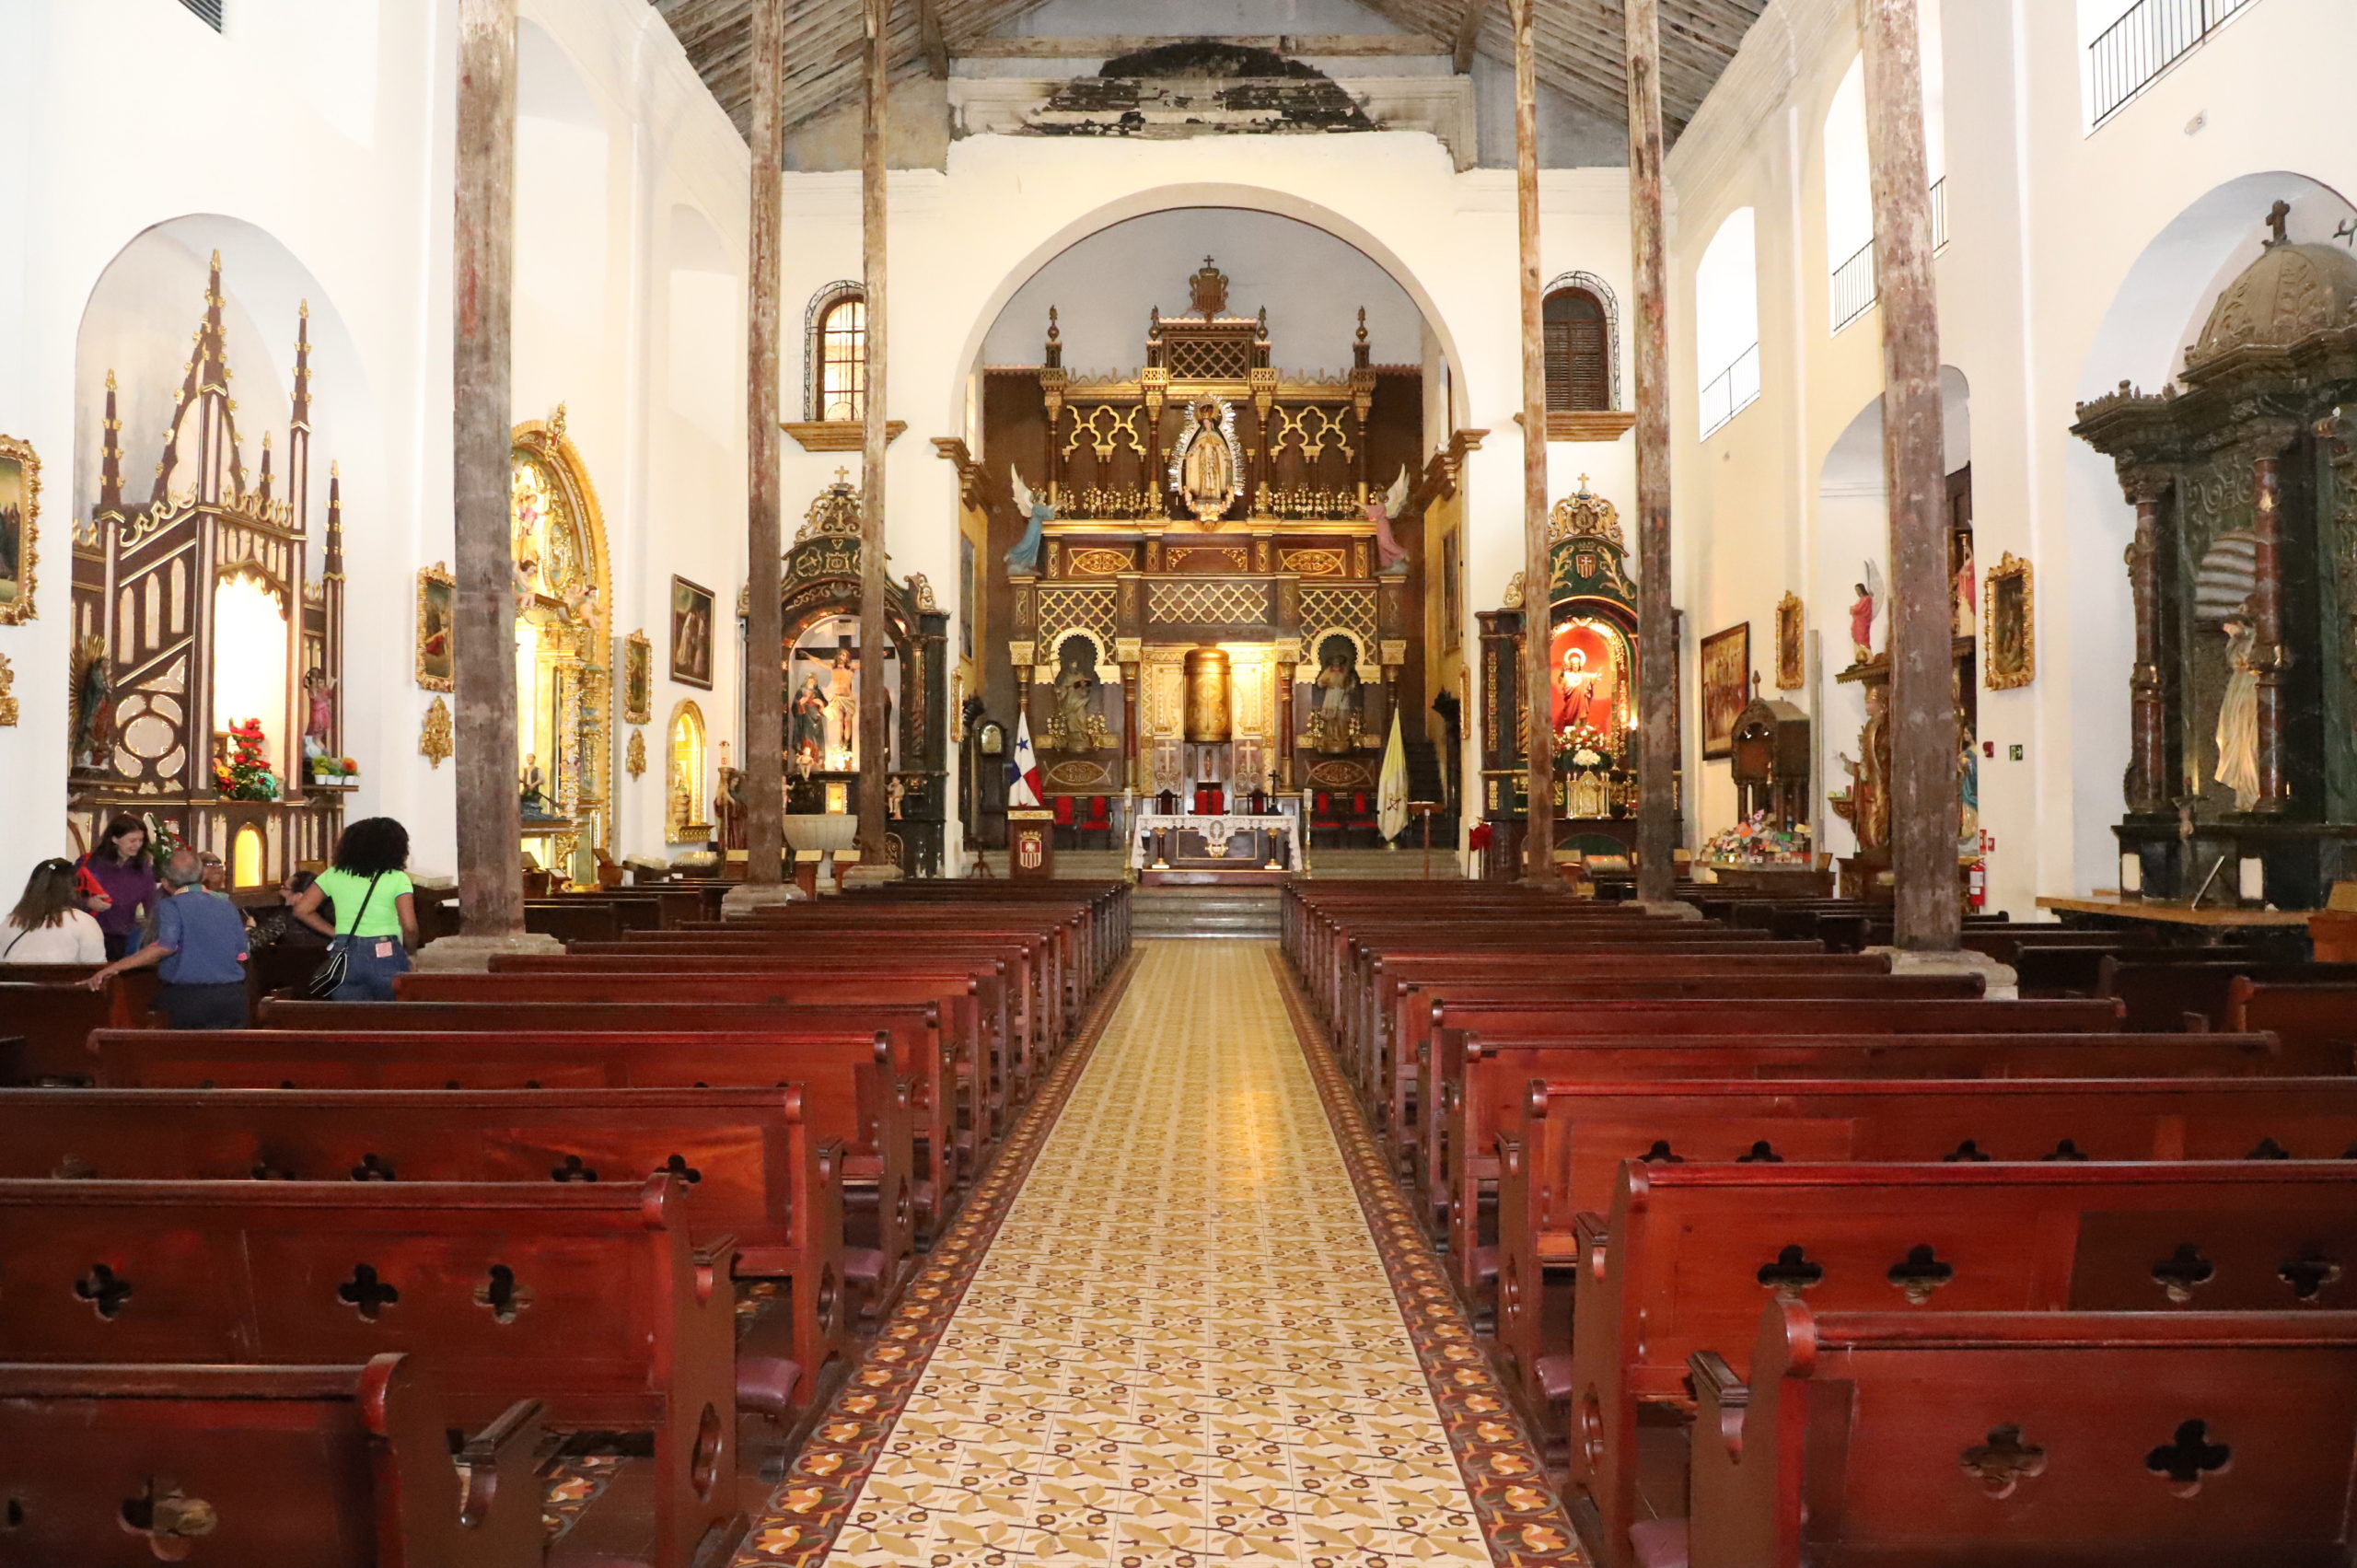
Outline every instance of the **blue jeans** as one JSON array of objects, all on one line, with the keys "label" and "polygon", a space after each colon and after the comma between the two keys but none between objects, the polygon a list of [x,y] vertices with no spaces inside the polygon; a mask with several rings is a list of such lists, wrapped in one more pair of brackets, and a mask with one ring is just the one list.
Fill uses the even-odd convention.
[{"label": "blue jeans", "polygon": [[[344,936],[335,939],[347,954],[346,980],[328,998],[339,1002],[393,1000],[393,978],[412,969],[411,959],[400,938]],[[379,943],[390,946],[389,957],[377,957]]]}]

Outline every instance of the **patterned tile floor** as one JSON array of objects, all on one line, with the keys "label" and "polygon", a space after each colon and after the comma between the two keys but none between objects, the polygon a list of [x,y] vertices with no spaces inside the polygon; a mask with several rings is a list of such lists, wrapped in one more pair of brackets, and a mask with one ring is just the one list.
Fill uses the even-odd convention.
[{"label": "patterned tile floor", "polygon": [[[1420,1337],[1411,1337],[1395,1284],[1413,1300],[1430,1260],[1396,1252],[1387,1270],[1324,1104],[1294,1025],[1268,944],[1238,941],[1141,943],[1142,962],[898,1416],[824,1561],[830,1565],[1106,1564],[1179,1568],[1240,1563],[1364,1568],[1492,1562],[1491,1542],[1520,1509],[1531,1554],[1501,1539],[1497,1562],[1577,1562],[1551,1497],[1512,1484],[1531,1472],[1460,1322],[1417,1306]],[[1458,1455],[1479,1447],[1451,1425],[1480,1424],[1500,1458],[1461,1473]],[[1464,1473],[1485,1476],[1477,1508]],[[1448,1422],[1433,1397],[1435,1386],[1452,1400]],[[1451,1382],[1471,1386],[1471,1417]]]}]

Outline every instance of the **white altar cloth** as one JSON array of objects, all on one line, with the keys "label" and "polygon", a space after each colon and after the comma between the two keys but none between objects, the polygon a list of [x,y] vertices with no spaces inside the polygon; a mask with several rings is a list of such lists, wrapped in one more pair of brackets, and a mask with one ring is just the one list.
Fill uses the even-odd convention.
[{"label": "white altar cloth", "polygon": [[[1154,864],[1156,836],[1160,831],[1187,830],[1202,834],[1211,846],[1223,845],[1237,830],[1265,830],[1282,833],[1285,870],[1301,871],[1299,822],[1295,813],[1249,814],[1167,814],[1142,812],[1133,817],[1132,830],[1132,867],[1144,870]],[[1264,863],[1258,860],[1237,863],[1241,866],[1257,866]]]}]

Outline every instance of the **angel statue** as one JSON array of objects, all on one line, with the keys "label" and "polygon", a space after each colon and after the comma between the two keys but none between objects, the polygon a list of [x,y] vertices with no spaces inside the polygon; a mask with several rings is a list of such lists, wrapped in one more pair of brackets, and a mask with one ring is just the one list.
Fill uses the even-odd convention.
[{"label": "angel statue", "polygon": [[1364,506],[1365,519],[1375,526],[1379,575],[1405,575],[1408,552],[1395,540],[1390,523],[1407,505],[1411,490],[1410,475],[1404,463],[1396,480],[1379,500],[1369,500]]},{"label": "angel statue", "polygon": [[1873,659],[1872,629],[1882,584],[1879,569],[1871,559],[1864,563],[1864,580],[1855,585],[1857,597],[1850,610],[1851,627],[1855,662],[1864,664]]},{"label": "angel statue", "polygon": [[1038,570],[1045,525],[1055,517],[1055,509],[1051,504],[1035,494],[1014,467],[1010,465],[1012,490],[1016,507],[1028,519],[1025,532],[1014,547],[1005,553],[1004,559],[1011,571],[1034,575]]}]

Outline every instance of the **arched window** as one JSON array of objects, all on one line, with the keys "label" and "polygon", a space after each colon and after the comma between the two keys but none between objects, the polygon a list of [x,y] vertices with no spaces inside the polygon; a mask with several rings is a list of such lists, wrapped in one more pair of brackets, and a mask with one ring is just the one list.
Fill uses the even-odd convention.
[{"label": "arched window", "polygon": [[1545,296],[1543,306],[1543,342],[1547,411],[1550,412],[1609,411],[1617,407],[1617,321],[1611,293],[1602,281],[1582,272],[1556,280]]},{"label": "arched window", "polygon": [[814,298],[806,316],[806,398],[809,420],[822,422],[856,422],[864,418],[866,373],[866,340],[864,289],[856,281],[840,281],[820,291]]},{"label": "arched window", "polygon": [[1747,206],[1729,215],[1720,226],[1698,267],[1695,279],[1699,399],[1701,435],[1707,437],[1760,395],[1755,215]]}]

